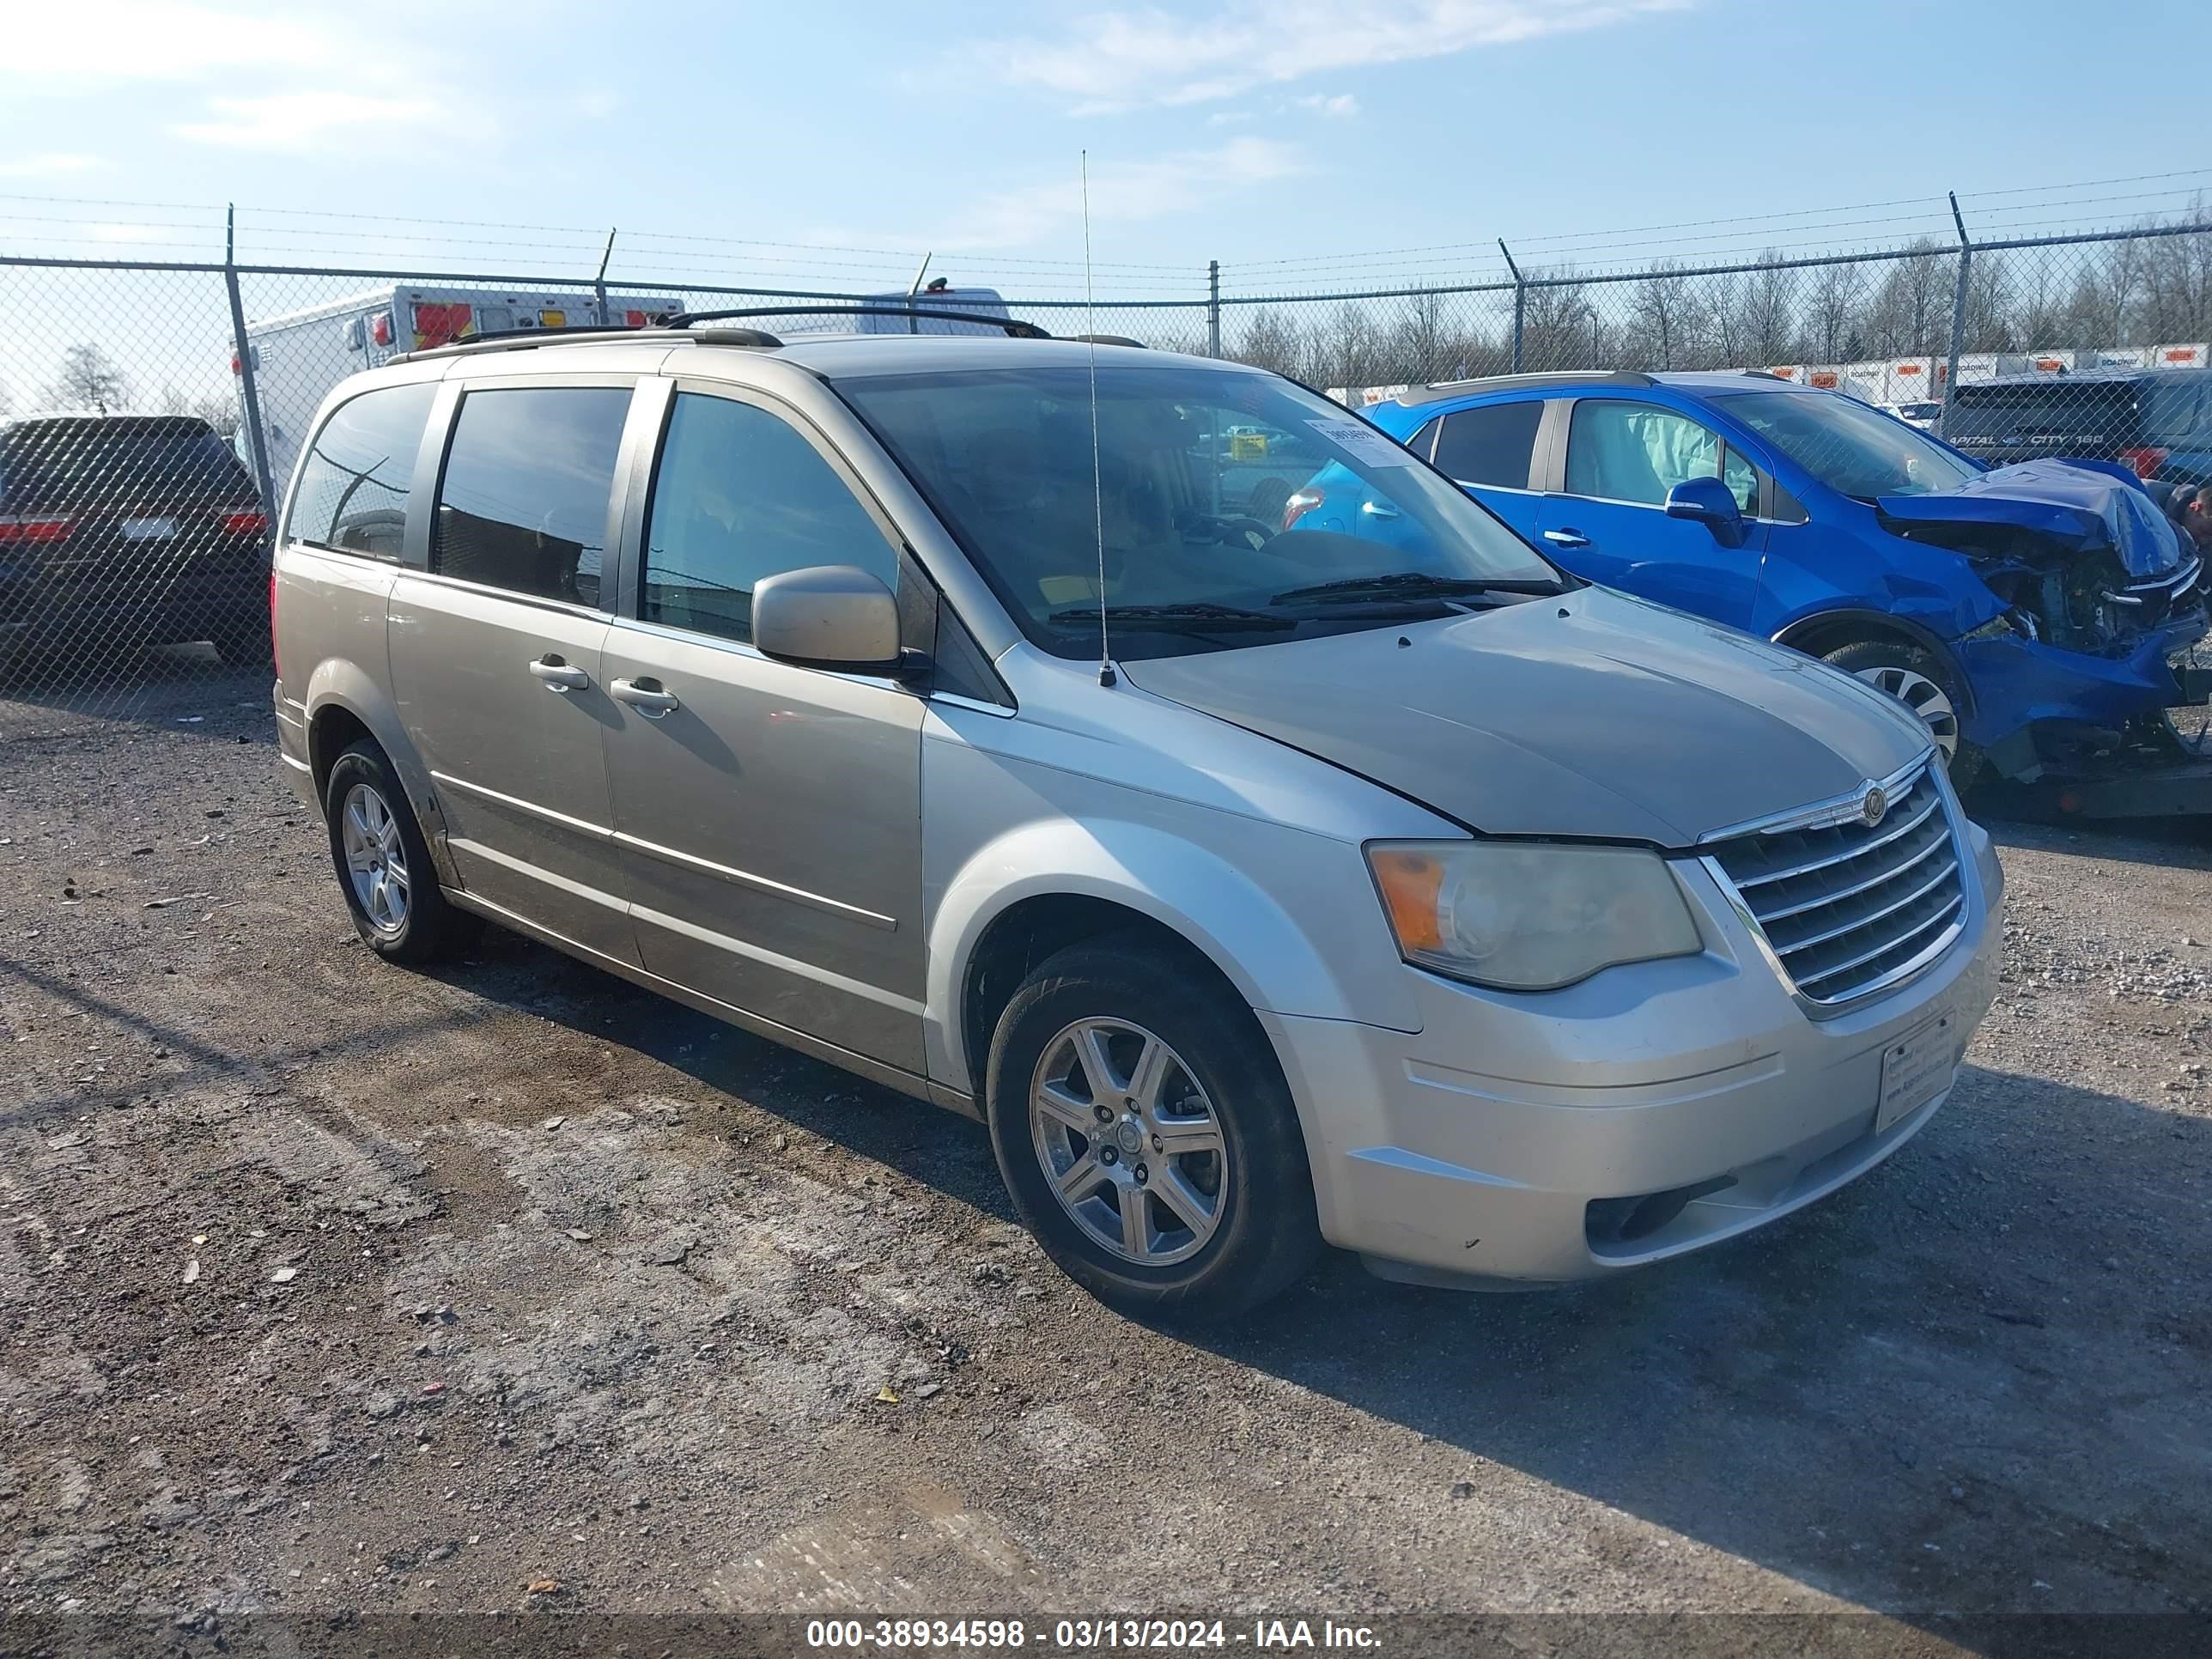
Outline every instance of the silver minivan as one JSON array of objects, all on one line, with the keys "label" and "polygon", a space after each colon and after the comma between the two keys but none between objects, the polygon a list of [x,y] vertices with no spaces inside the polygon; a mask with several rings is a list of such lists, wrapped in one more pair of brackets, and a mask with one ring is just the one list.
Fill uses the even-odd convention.
[{"label": "silver minivan", "polygon": [[[337,388],[290,482],[272,584],[283,762],[326,823],[339,885],[363,939],[394,962],[427,962],[489,920],[745,1029],[985,1123],[1014,1206],[1060,1266],[1120,1306],[1225,1315],[1279,1291],[1327,1241],[1391,1278],[1497,1288],[1577,1281],[1698,1249],[1790,1213],[1880,1163],[1937,1111],[1992,994],[2002,876],[1907,710],[1820,662],[1565,576],[1417,458],[1337,405],[1267,372],[1119,345],[966,336],[775,337],[678,322],[641,335],[486,343],[415,355]],[[1299,523],[1319,491],[1341,492],[1350,532]]]}]

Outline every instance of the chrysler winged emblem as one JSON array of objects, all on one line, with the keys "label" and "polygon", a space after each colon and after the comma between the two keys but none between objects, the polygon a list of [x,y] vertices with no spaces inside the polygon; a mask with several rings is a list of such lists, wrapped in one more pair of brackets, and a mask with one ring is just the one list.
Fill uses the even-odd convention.
[{"label": "chrysler winged emblem", "polygon": [[1869,785],[1861,804],[1861,812],[1865,823],[1869,828],[1877,827],[1885,815],[1889,803],[1885,791],[1878,785]]}]

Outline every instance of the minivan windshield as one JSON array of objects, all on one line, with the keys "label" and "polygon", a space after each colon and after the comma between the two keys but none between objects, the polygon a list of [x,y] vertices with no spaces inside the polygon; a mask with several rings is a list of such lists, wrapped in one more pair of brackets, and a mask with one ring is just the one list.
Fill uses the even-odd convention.
[{"label": "minivan windshield", "polygon": [[1133,364],[1117,349],[1097,367],[1097,446],[1094,458],[1091,370],[1080,364],[845,378],[835,384],[910,476],[1032,641],[1058,655],[1097,655],[1103,608],[1114,655],[1131,659],[1216,649],[1431,617],[1561,591],[1568,584],[1522,541],[1400,445],[1340,407],[1276,376],[1182,363]]},{"label": "minivan windshield", "polygon": [[1955,488],[1978,474],[1976,465],[1909,425],[1843,394],[1817,392],[1764,392],[1732,395],[1725,406],[1728,411],[1830,489],[1867,502],[1884,495],[1921,495]]}]

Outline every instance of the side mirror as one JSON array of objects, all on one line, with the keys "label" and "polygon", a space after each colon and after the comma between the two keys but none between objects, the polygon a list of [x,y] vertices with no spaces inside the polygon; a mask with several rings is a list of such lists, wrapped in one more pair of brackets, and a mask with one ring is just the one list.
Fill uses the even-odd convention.
[{"label": "side mirror", "polygon": [[754,589],[751,603],[751,629],[754,646],[768,657],[797,665],[839,672],[892,675],[906,667],[901,649],[898,605],[891,591],[875,575],[856,566],[817,566],[781,573],[763,579]]},{"label": "side mirror", "polygon": [[1705,525],[1717,543],[1731,548],[1741,545],[1746,538],[1746,526],[1735,495],[1719,477],[1696,477],[1680,483],[1670,489],[1663,507],[1668,517],[1695,521]]}]

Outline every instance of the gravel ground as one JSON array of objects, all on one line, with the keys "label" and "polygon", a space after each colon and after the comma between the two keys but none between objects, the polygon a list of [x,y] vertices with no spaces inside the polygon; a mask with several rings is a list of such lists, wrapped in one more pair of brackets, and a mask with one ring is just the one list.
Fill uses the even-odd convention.
[{"label": "gravel ground", "polygon": [[0,703],[0,1611],[638,1609],[909,1612],[1874,1609],[1936,1642],[1954,1613],[2205,1611],[2212,1584],[2212,836],[2179,830],[2159,841],[2002,825],[2011,891],[2005,981],[1951,1104],[1907,1151],[1838,1197],[1746,1242],[1571,1293],[1480,1297],[1386,1287],[1337,1259],[1251,1323],[1195,1341],[1106,1313],[1056,1275],[1010,1218],[981,1129],[696,1017],[537,947],[495,933],[470,963],[427,975],[380,965],[353,939],[314,825],[280,780],[263,687],[234,680],[152,692],[133,720],[90,720]]}]

